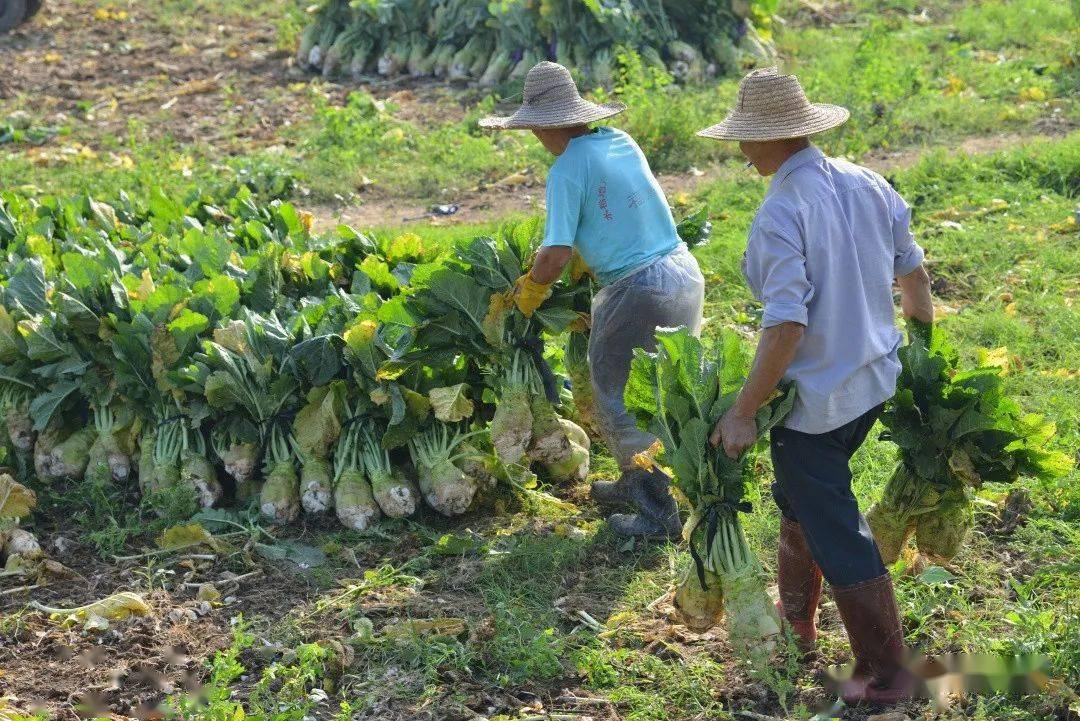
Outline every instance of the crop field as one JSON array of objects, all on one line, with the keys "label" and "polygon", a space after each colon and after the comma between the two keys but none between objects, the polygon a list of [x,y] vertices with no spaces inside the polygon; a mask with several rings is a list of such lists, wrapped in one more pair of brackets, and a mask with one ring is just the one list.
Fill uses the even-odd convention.
[{"label": "crop field", "polygon": [[[41,438],[78,416],[94,434],[114,431],[124,472],[103,456],[75,475],[39,465],[4,432],[0,463],[0,541],[17,525],[35,536],[45,559],[0,569],[0,720],[61,719],[651,721],[812,719],[872,721],[1069,721],[1080,719],[1080,250],[1080,4],[1075,0],[782,0],[763,32],[812,99],[848,106],[852,120],[815,142],[883,174],[913,206],[913,231],[926,250],[938,322],[966,368],[993,367],[1019,409],[1057,425],[1045,448],[1068,462],[1056,476],[983,483],[974,493],[974,529],[955,558],[934,564],[908,547],[891,567],[907,643],[928,654],[979,653],[1035,658],[1037,688],[997,684],[970,694],[943,684],[938,697],[887,707],[835,707],[826,672],[852,660],[837,608],[825,595],[818,652],[803,660],[783,642],[765,665],[735,650],[723,625],[698,634],[679,622],[673,589],[693,565],[685,543],[620,539],[588,494],[591,481],[616,478],[619,469],[598,438],[559,437],[574,458],[528,455],[522,474],[493,462],[460,504],[437,471],[483,440],[443,435],[491,421],[523,355],[488,334],[507,266],[520,272],[543,217],[544,179],[552,158],[529,133],[481,131],[479,117],[514,106],[521,82],[482,87],[432,79],[323,77],[297,65],[295,52],[315,7],[293,0],[46,0],[40,15],[0,39],[0,396],[9,431],[17,409]],[[627,52],[612,55],[610,82],[590,95],[630,106],[612,121],[639,141],[679,220],[707,208],[712,237],[693,249],[706,279],[705,340],[733,337],[752,349],[761,313],[740,272],[747,230],[767,187],[730,144],[702,140],[693,132],[723,118],[751,61],[725,74],[682,81]],[[373,523],[341,512],[378,508],[368,484],[327,512],[314,467],[325,467],[323,487],[384,456],[388,485],[417,470],[426,508]],[[767,452],[754,457],[743,527],[772,584],[779,527]],[[855,489],[863,510],[879,499],[896,463],[896,447],[878,425],[855,457]],[[566,284],[537,323],[504,312],[500,322],[521,335],[575,336],[583,289]],[[304,493],[256,500],[233,454],[267,439],[267,479],[301,475]],[[546,354],[557,373],[575,378],[573,354],[555,339]],[[589,425],[564,387],[562,414]],[[421,328],[392,338],[384,327]],[[22,483],[37,500],[20,506]]]}]

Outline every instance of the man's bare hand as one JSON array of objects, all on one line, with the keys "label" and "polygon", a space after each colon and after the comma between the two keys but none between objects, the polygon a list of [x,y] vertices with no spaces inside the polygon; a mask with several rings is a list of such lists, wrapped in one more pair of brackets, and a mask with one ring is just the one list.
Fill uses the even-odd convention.
[{"label": "man's bare hand", "polygon": [[716,425],[710,438],[711,443],[715,448],[722,444],[726,455],[733,459],[737,459],[745,449],[754,444],[757,438],[756,419],[752,416],[742,416],[735,413],[733,408],[727,412]]}]

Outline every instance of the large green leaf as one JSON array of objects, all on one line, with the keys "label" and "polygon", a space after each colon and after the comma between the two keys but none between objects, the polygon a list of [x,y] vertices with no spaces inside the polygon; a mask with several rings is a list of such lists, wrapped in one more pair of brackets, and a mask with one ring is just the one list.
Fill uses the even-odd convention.
[{"label": "large green leaf", "polygon": [[449,269],[443,269],[432,274],[427,281],[427,290],[441,302],[460,313],[474,328],[476,334],[482,336],[484,328],[484,318],[488,310],[490,295],[490,291],[460,272]]},{"label": "large green leaf", "polygon": [[33,257],[20,261],[11,275],[6,288],[8,298],[15,300],[30,313],[42,313],[48,308],[47,289],[44,268],[41,258]]},{"label": "large green leaf", "polygon": [[298,375],[307,383],[314,386],[325,385],[337,376],[341,368],[342,359],[341,348],[344,342],[340,335],[322,335],[302,341],[291,348],[288,356]]},{"label": "large green leaf", "polygon": [[79,382],[72,380],[65,380],[55,384],[47,391],[36,396],[31,402],[29,409],[30,416],[33,422],[33,429],[40,432],[45,429],[63,403],[79,389]]}]

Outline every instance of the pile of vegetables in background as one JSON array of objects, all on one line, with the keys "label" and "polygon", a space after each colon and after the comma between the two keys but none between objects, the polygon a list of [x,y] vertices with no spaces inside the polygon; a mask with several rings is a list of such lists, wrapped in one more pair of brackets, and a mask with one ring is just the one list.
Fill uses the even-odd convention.
[{"label": "pile of vegetables in background", "polygon": [[[534,470],[551,482],[583,478],[589,468],[589,437],[571,418],[590,407],[587,370],[575,365],[576,399],[552,368],[561,369],[562,345],[583,346],[586,321],[593,288],[589,276],[558,283],[551,298],[528,320],[517,311],[512,299],[514,282],[527,268],[538,244],[539,219],[506,227],[495,236],[469,239],[452,248],[430,247],[414,234],[374,239],[345,226],[313,235],[310,216],[279,200],[263,203],[251,189],[252,178],[215,195],[195,193],[180,202],[153,190],[146,205],[123,196],[113,205],[85,197],[65,199],[0,192],[0,407],[5,419],[5,464],[24,487],[81,482],[114,489],[137,484],[150,508],[193,513],[200,507],[251,502],[278,524],[335,515],[348,528],[365,529],[385,517],[409,517],[425,505],[446,516],[473,509],[497,483],[532,484]],[[7,546],[18,543],[22,531],[3,530]]]},{"label": "pile of vegetables in background", "polygon": [[941,329],[913,320],[909,322],[909,343],[899,351],[902,369],[896,394],[882,415],[883,435],[899,447],[898,463],[879,500],[866,515],[885,564],[894,564],[913,534],[919,552],[935,563],[944,563],[956,555],[974,524],[972,493],[985,482],[1010,484],[1022,476],[1048,480],[1069,472],[1071,457],[1046,447],[1057,431],[1054,423],[1036,414],[1025,414],[1016,402],[1005,395],[1002,364],[960,370],[958,354],[948,344]]},{"label": "pile of vegetables in background", "polygon": [[320,6],[300,38],[296,58],[301,67],[321,71],[324,76],[437,78],[492,87],[506,81],[523,80],[528,70],[540,60],[553,60],[577,71],[579,76],[592,85],[610,86],[617,54],[631,50],[639,54],[647,67],[663,68],[680,81],[691,82],[737,70],[744,55],[756,61],[774,57],[767,33],[778,0],[713,0],[698,3],[652,0],[328,0]]},{"label": "pile of vegetables in background", "polygon": [[[692,507],[684,532],[694,563],[676,590],[675,605],[685,625],[700,632],[709,629],[727,615],[729,637],[734,646],[753,656],[769,652],[781,630],[778,614],[766,591],[763,570],[747,543],[738,514],[752,510],[745,496],[753,475],[752,447],[736,461],[709,445],[709,436],[716,423],[734,403],[749,370],[749,358],[738,336],[724,333],[714,347],[708,348],[686,328],[658,329],[656,353],[636,349],[625,394],[626,406],[640,427],[659,438],[653,448],[634,459],[645,468],[661,461],[673,470],[674,486]],[[784,418],[794,403],[796,388],[789,386],[780,390],[759,410],[756,419],[759,437]]]}]

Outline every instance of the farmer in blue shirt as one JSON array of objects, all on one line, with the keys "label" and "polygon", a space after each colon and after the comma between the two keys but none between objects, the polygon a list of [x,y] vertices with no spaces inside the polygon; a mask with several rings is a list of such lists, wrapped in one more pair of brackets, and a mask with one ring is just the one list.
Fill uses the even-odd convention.
[{"label": "farmer in blue shirt", "polygon": [[900,368],[897,351],[902,339],[894,323],[893,281],[899,282],[903,315],[933,321],[929,277],[923,267],[923,252],[909,231],[910,211],[903,199],[876,172],[826,156],[807,137],[840,125],[850,116],[844,107],[809,103],[796,78],[770,69],[753,72],[742,81],[736,108],[721,123],[698,133],[707,138],[739,141],[742,152],[762,176],[773,176],[767,194],[752,224],[742,269],[754,296],[763,303],[762,333],[752,370],[734,406],[718,423],[711,440],[733,458],[756,440],[755,413],[782,379],[796,382],[796,403],[783,425],[771,431],[771,450],[776,480],[772,492],[782,514],[778,559],[779,609],[805,652],[815,647],[815,618],[824,576],[829,582],[856,660],[853,677],[841,688],[846,701],[895,702],[912,692],[913,678],[903,667],[903,636],[892,582],[852,492],[849,462],[894,391]]},{"label": "farmer in blue shirt", "polygon": [[624,407],[623,395],[634,347],[654,351],[656,327],[687,326],[697,333],[701,327],[704,283],[698,265],[678,236],[672,214],[641,150],[629,135],[610,127],[591,129],[588,124],[615,115],[626,108],[621,104],[598,105],[582,99],[566,67],[543,61],[531,69],[525,81],[522,107],[509,117],[482,119],[481,126],[505,129],[529,129],[556,158],[548,176],[546,194],[547,217],[545,238],[529,273],[519,279],[516,303],[527,317],[539,307],[576,252],[603,286],[593,299],[588,354],[600,431],[623,472],[618,481],[593,483],[592,496],[605,504],[636,503],[638,514],[614,514],[607,519],[617,534],[678,536],[681,529],[678,508],[669,491],[669,478],[660,471],[647,472],[633,466],[633,456],[649,447],[657,439],[637,428]]}]

